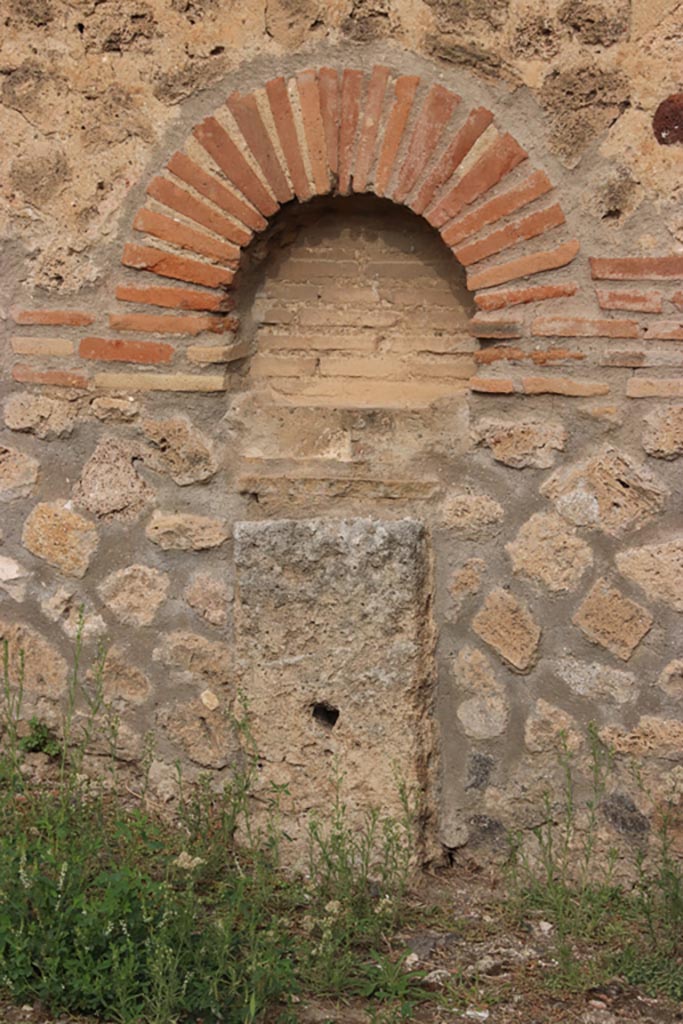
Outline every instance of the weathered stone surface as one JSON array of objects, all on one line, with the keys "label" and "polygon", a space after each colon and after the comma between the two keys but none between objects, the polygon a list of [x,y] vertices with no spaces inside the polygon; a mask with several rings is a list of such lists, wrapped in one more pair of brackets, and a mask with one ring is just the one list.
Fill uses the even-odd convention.
[{"label": "weathered stone surface", "polygon": [[259,784],[289,783],[292,800],[287,802],[287,830],[305,845],[303,822],[295,817],[305,808],[327,808],[334,788],[331,767],[335,756],[345,776],[343,793],[355,821],[366,807],[378,806],[388,813],[398,813],[399,797],[392,765],[399,765],[403,781],[431,798],[427,759],[433,744],[430,721],[432,683],[428,553],[423,525],[410,520],[384,521],[357,519],[339,521],[311,520],[237,523],[235,529],[236,597],[236,639],[253,734],[264,764]]},{"label": "weathered stone surface", "polygon": [[666,406],[654,410],[644,417],[645,426],[642,437],[642,443],[645,450],[651,456],[663,459],[674,459],[683,453],[683,404]]},{"label": "weathered stone surface", "polygon": [[27,497],[33,493],[38,477],[40,465],[36,459],[15,449],[0,446],[0,502],[8,502]]},{"label": "weathered stone surface", "polygon": [[166,573],[144,565],[133,565],[109,575],[97,589],[102,600],[121,622],[138,626],[149,625],[154,619],[160,607],[166,598],[171,580]]},{"label": "weathered stone surface", "polygon": [[544,421],[524,420],[520,422],[491,419],[483,419],[476,424],[474,435],[479,444],[489,448],[494,459],[513,468],[549,468],[554,464],[556,451],[563,451],[566,441],[566,430],[561,423],[551,420]]},{"label": "weathered stone surface", "polygon": [[18,687],[21,681],[25,690],[35,697],[59,698],[66,688],[68,670],[66,662],[56,649],[38,632],[26,625],[0,621],[0,651],[7,641],[9,664],[9,681],[11,686]]},{"label": "weathered stone surface", "polygon": [[[352,459],[352,435],[346,420],[349,415],[334,409],[306,408],[301,407],[285,408],[275,405],[259,392],[245,391],[234,396],[224,422],[232,438],[238,442],[245,458],[254,459],[332,459],[346,462]],[[372,428],[363,432],[373,434]]]},{"label": "weathered stone surface", "polygon": [[63,630],[70,639],[75,639],[79,634],[84,638],[103,636],[107,630],[106,624],[102,618],[93,608],[91,603],[83,598],[83,596],[71,587],[61,586],[55,591],[51,591],[42,595],[40,599],[41,612],[53,622],[59,622]]},{"label": "weathered stone surface", "polygon": [[453,572],[449,585],[449,592],[458,611],[463,602],[468,596],[475,595],[479,592],[484,574],[486,570],[486,564],[481,558],[472,558],[467,560]]},{"label": "weathered stone surface", "polygon": [[232,727],[224,711],[220,709],[211,710],[198,698],[183,704],[176,704],[162,708],[157,712],[157,721],[172,742],[178,745],[190,760],[206,768],[221,769],[234,762],[239,753],[239,747]]},{"label": "weathered stone surface", "polygon": [[594,563],[591,549],[559,515],[552,513],[537,513],[521,527],[514,541],[505,546],[511,559],[514,571],[542,583],[552,592],[569,591],[576,589],[583,574]]},{"label": "weathered stone surface", "polygon": [[154,511],[145,531],[148,539],[165,550],[203,550],[218,547],[224,543],[230,534],[229,527],[219,519],[187,513],[177,513]]},{"label": "weathered stone surface", "polygon": [[598,663],[584,662],[572,657],[563,657],[552,662],[552,670],[561,679],[578,695],[597,702],[606,701],[621,704],[634,700],[638,694],[638,680],[635,674]]},{"label": "weathered stone surface", "polygon": [[149,679],[143,671],[131,664],[129,654],[121,648],[113,647],[108,652],[103,666],[102,681],[104,696],[108,699],[119,699],[136,704],[144,702],[148,697],[151,691],[151,685]]},{"label": "weathered stone surface", "polygon": [[592,642],[599,644],[623,660],[628,660],[635,649],[652,626],[654,620],[647,610],[625,596],[604,579],[599,579],[594,585],[574,615],[572,620]]},{"label": "weathered stone surface", "polygon": [[608,795],[603,801],[601,807],[603,813],[612,826],[619,832],[623,834],[636,837],[646,835],[650,829],[650,824],[646,816],[639,811],[635,803],[628,795],[616,792]]},{"label": "weathered stone surface", "polygon": [[653,519],[663,508],[669,493],[667,487],[647,468],[639,465],[629,456],[606,446],[599,454],[581,463],[557,471],[541,486],[541,492],[554,502],[558,512],[575,525],[596,527],[613,537],[641,526]]},{"label": "weathered stone surface", "polygon": [[216,686],[227,685],[232,681],[233,677],[231,648],[220,642],[210,640],[198,634],[184,631],[176,631],[164,638],[161,644],[154,652],[154,658],[169,667],[183,670]]},{"label": "weathered stone surface", "polygon": [[665,666],[657,681],[657,685],[666,693],[672,697],[678,698],[683,697],[683,659],[675,659]]},{"label": "weathered stone surface", "polygon": [[96,526],[60,502],[38,504],[29,515],[24,525],[22,536],[22,543],[32,554],[43,559],[67,576],[83,577],[98,546],[98,536]]},{"label": "weathered stone surface", "polygon": [[635,728],[630,731],[622,726],[605,726],[600,730],[599,735],[602,741],[618,753],[640,756],[649,756],[680,761],[683,757],[683,722],[679,719],[669,719],[652,715],[643,715],[639,720]]},{"label": "weathered stone surface", "polygon": [[104,521],[114,520],[129,521],[137,519],[153,498],[154,491],[136,471],[132,461],[139,456],[138,447],[112,438],[107,438],[99,442],[94,452],[83,468],[80,480],[74,487],[74,499],[78,505]]},{"label": "weathered stone surface", "polygon": [[472,628],[482,639],[496,650],[502,658],[516,669],[523,672],[530,668],[537,650],[541,634],[541,629],[525,603],[500,587],[490,593],[472,622]]},{"label": "weathered stone surface", "polygon": [[456,694],[469,694],[466,700],[460,703],[457,710],[457,716],[466,735],[471,738],[481,740],[493,738],[502,734],[507,727],[509,716],[509,707],[504,688],[497,679],[488,659],[480,651],[466,645],[458,654],[453,663],[453,675]]},{"label": "weathered stone surface", "polygon": [[463,493],[446,495],[440,510],[440,519],[445,526],[454,530],[465,539],[479,539],[499,532],[500,524],[504,517],[504,510],[496,500],[487,495]]},{"label": "weathered stone surface", "polygon": [[30,574],[28,569],[20,564],[15,559],[5,556],[0,556],[0,588],[15,600],[20,602],[24,600],[26,594],[27,580]]},{"label": "weathered stone surface", "polygon": [[117,422],[126,423],[131,422],[139,415],[139,403],[131,397],[121,398],[105,395],[93,399],[90,407],[92,412],[97,419],[104,422]]},{"label": "weathered stone surface", "polygon": [[144,458],[145,464],[157,472],[169,475],[178,484],[182,486],[210,479],[217,471],[219,466],[212,441],[204,435],[185,416],[161,420],[146,419],[139,425],[150,445],[145,449]]},{"label": "weathered stone surface", "polygon": [[213,625],[220,626],[226,625],[228,621],[228,611],[229,605],[233,598],[232,588],[223,581],[207,573],[203,572],[196,574],[184,590],[183,596],[188,605],[207,621]]},{"label": "weathered stone surface", "polygon": [[562,751],[563,747],[571,751],[578,749],[581,744],[581,738],[574,718],[566,712],[543,699],[538,699],[527,719],[525,726],[525,742],[527,749],[533,753],[553,752],[558,753]]},{"label": "weathered stone surface", "polygon": [[683,611],[683,536],[679,536],[671,541],[634,548],[618,553],[616,557],[617,567],[622,574],[635,582],[646,594],[652,600],[663,602],[679,612]]},{"label": "weathered stone surface", "polygon": [[44,440],[70,436],[77,418],[78,411],[76,403],[29,393],[15,393],[8,398],[4,406],[4,422],[9,429],[20,432],[30,433]]}]

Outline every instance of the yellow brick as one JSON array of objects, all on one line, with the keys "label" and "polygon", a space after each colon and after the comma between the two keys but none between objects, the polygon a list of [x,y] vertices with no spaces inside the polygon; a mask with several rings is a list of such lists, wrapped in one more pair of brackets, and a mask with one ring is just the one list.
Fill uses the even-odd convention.
[{"label": "yellow brick", "polygon": [[242,341],[233,345],[221,346],[205,346],[195,345],[188,347],[186,354],[189,361],[198,364],[218,364],[227,363],[248,357],[254,350],[254,345],[248,341]]},{"label": "yellow brick", "polygon": [[255,377],[288,377],[309,376],[316,372],[318,360],[316,356],[265,355],[260,353],[253,357],[250,366],[250,374]]},{"label": "yellow brick", "polygon": [[310,350],[314,351],[345,350],[372,352],[376,350],[378,335],[373,331],[329,335],[297,333],[272,334],[261,330],[257,335],[257,346],[260,351],[282,350],[299,351]]},{"label": "yellow brick", "polygon": [[370,380],[350,377],[344,378],[315,378],[305,381],[289,379],[271,379],[269,382],[274,398],[283,404],[297,406],[329,407],[357,409],[362,408],[424,408],[439,399],[465,393],[468,389],[465,381],[402,381]]},{"label": "yellow brick", "polygon": [[103,372],[95,375],[94,386],[100,388],[127,391],[167,391],[190,392],[213,392],[227,390],[224,375],[156,374],[145,372],[138,372],[111,373]]},{"label": "yellow brick", "polygon": [[473,360],[467,356],[452,356],[436,355],[432,357],[404,357],[388,355],[368,356],[344,356],[335,355],[321,357],[320,370],[322,376],[344,376],[403,380],[415,377],[429,377],[439,379],[446,377],[468,379],[474,374],[476,368]]},{"label": "yellow brick", "polygon": [[59,357],[72,355],[74,351],[74,345],[71,340],[58,338],[41,337],[13,336],[11,340],[12,349],[16,354]]},{"label": "yellow brick", "polygon": [[389,327],[396,325],[399,321],[401,315],[393,310],[375,309],[357,310],[352,307],[348,308],[341,308],[334,306],[317,305],[301,308],[299,319],[302,326],[310,326]]}]

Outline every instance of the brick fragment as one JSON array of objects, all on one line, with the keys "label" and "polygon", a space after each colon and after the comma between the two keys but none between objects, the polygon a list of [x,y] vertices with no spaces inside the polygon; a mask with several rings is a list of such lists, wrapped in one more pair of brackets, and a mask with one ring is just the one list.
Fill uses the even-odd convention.
[{"label": "brick fragment", "polygon": [[233,271],[200,262],[196,260],[174,255],[152,247],[139,246],[129,243],[124,248],[122,264],[136,269],[147,270],[157,275],[215,288],[230,284],[234,277]]},{"label": "brick fragment", "polygon": [[597,319],[577,318],[557,316],[536,318],[532,323],[532,335],[543,337],[598,337],[628,339],[638,338],[640,333],[637,321],[626,319]]},{"label": "brick fragment", "polygon": [[530,239],[565,223],[565,217],[559,203],[545,209],[537,211],[494,232],[477,241],[453,249],[454,254],[461,264],[469,266],[519,243]]},{"label": "brick fragment", "polygon": [[167,315],[159,314],[127,313],[120,314],[114,313],[109,315],[109,325],[112,329],[128,331],[173,334],[183,334],[193,336],[206,331],[214,333],[221,333],[235,330],[239,322],[235,318],[220,316]]},{"label": "brick fragment", "polygon": [[409,204],[410,209],[417,214],[422,214],[438,190],[452,175],[476,142],[493,120],[493,114],[485,108],[479,107],[469,112],[465,121],[460,127],[434,167],[424,180],[416,194]]},{"label": "brick fragment", "polygon": [[163,205],[198,223],[226,239],[239,245],[246,244],[252,234],[193,196],[170,180],[159,176],[152,179],[147,188],[146,193]]},{"label": "brick fragment", "polygon": [[647,291],[637,290],[627,290],[602,287],[596,287],[596,295],[601,308],[607,310],[624,310],[638,312],[645,312],[660,313],[662,308],[662,292],[652,289]]},{"label": "brick fragment", "polygon": [[385,195],[388,184],[390,180],[412,108],[415,96],[420,80],[418,76],[403,76],[394,81],[394,102],[388,118],[381,145],[375,175],[374,190],[376,195],[381,196]]},{"label": "brick fragment", "polygon": [[683,289],[676,292],[672,295],[672,301],[679,309],[683,310]]},{"label": "brick fragment", "polygon": [[196,127],[193,133],[198,142],[209,154],[228,179],[237,187],[247,200],[265,216],[270,216],[278,210],[278,203],[265,188],[255,173],[244,158],[236,144],[215,118],[209,117]]},{"label": "brick fragment", "polygon": [[299,200],[304,201],[310,198],[312,194],[305,168],[296,129],[286,81],[280,76],[266,83],[266,92],[279,140],[287,165],[296,196]]},{"label": "brick fragment", "polygon": [[524,377],[521,382],[523,390],[526,394],[553,394],[571,397],[589,397],[609,394],[610,388],[608,384],[601,382],[577,378],[559,377]]},{"label": "brick fragment", "polygon": [[47,309],[31,310],[19,309],[15,307],[10,310],[10,314],[14,322],[19,325],[71,326],[87,326],[94,322],[94,316],[83,311],[69,310],[51,310]]},{"label": "brick fragment", "polygon": [[644,352],[611,352],[599,359],[599,365],[605,367],[614,367],[636,369],[648,364]]},{"label": "brick fragment", "polygon": [[199,365],[224,364],[246,358],[253,354],[254,347],[252,342],[244,340],[231,345],[211,346],[192,345],[187,348],[186,353],[188,361]]},{"label": "brick fragment", "polygon": [[331,185],[325,136],[325,128],[322,116],[320,92],[315,70],[305,70],[297,74],[296,78],[303,125],[316,195],[329,193]]},{"label": "brick fragment", "polygon": [[544,171],[533,171],[521,184],[490,199],[457,220],[449,220],[440,232],[445,243],[450,246],[456,245],[488,225],[522,208],[553,189],[553,185]]},{"label": "brick fragment", "polygon": [[433,154],[438,142],[460,99],[457,95],[437,84],[430,89],[423,103],[407,147],[406,155],[398,174],[397,182],[393,190],[393,198],[397,203],[402,203],[415,186]]},{"label": "brick fragment", "polygon": [[171,362],[174,354],[174,348],[170,344],[142,341],[130,341],[122,339],[106,339],[95,337],[87,337],[81,340],[79,348],[79,354],[82,358],[109,362],[113,361],[146,364],[151,365]]},{"label": "brick fragment", "polygon": [[476,314],[469,322],[469,331],[474,337],[483,338],[508,338],[512,339],[522,337],[522,325],[516,321],[482,318]]},{"label": "brick fragment", "polygon": [[323,124],[328,164],[332,175],[336,176],[338,172],[338,145],[340,100],[338,74],[336,70],[328,67],[322,67],[318,73],[318,86],[320,94],[320,107]]},{"label": "brick fragment", "polygon": [[475,296],[475,304],[483,310],[491,311],[511,306],[571,296],[577,293],[578,287],[577,282],[570,282],[559,285],[542,285],[503,289],[496,291],[481,293]]},{"label": "brick fragment", "polygon": [[72,371],[38,370],[24,364],[15,364],[12,371],[13,380],[21,383],[72,388],[83,389],[89,388],[89,380],[86,375]]},{"label": "brick fragment", "polygon": [[30,355],[46,357],[65,357],[74,353],[74,343],[68,339],[58,338],[19,336],[13,336],[11,340],[12,351],[16,354],[23,355]]},{"label": "brick fragment", "polygon": [[645,327],[645,338],[648,340],[657,340],[674,341],[683,340],[683,320],[678,320],[674,321],[660,321],[647,323]]},{"label": "brick fragment", "polygon": [[515,383],[510,379],[472,377],[469,382],[469,386],[472,391],[480,393],[497,394],[514,394],[516,391]]},{"label": "brick fragment", "polygon": [[159,391],[182,392],[214,392],[227,390],[224,375],[161,374],[145,372],[103,372],[95,375],[94,382],[96,387],[109,390],[126,391]]},{"label": "brick fragment", "polygon": [[470,204],[496,184],[517,165],[529,156],[510,134],[506,133],[492,145],[451,190],[433,206],[427,208],[425,216],[429,223],[438,228],[442,226],[465,206]]},{"label": "brick fragment", "polygon": [[683,279],[683,254],[658,257],[608,258],[590,258],[591,273],[594,279],[630,280],[650,279],[655,280]]},{"label": "brick fragment", "polygon": [[293,192],[286,177],[262,119],[255,94],[242,95],[236,91],[228,97],[227,104],[254,158],[263,172],[265,178],[279,203],[283,203],[293,198]]},{"label": "brick fragment", "polygon": [[358,192],[366,192],[370,173],[376,153],[376,147],[383,104],[390,73],[387,66],[378,65],[373,68],[370,78],[360,130],[358,146],[354,166],[352,171],[353,191]]},{"label": "brick fragment", "polygon": [[237,245],[208,235],[172,218],[143,207],[137,213],[133,222],[134,229],[168,242],[180,248],[189,250],[213,259],[229,261],[239,260],[240,249]]},{"label": "brick fragment", "polygon": [[360,112],[360,104],[364,77],[363,72],[353,69],[345,69],[342,76],[341,89],[341,107],[339,131],[339,173],[338,192],[343,195],[348,195],[351,190],[351,175],[353,167],[354,150],[357,129]]},{"label": "brick fragment", "polygon": [[470,290],[491,287],[508,281],[564,266],[574,260],[580,249],[578,241],[572,240],[564,243],[552,250],[529,254],[518,258],[512,261],[467,274],[467,285]]},{"label": "brick fragment", "polygon": [[[232,192],[227,186],[212,174],[202,168],[184,153],[176,152],[166,165],[169,171],[245,226],[255,231],[262,230],[268,223],[259,212]],[[246,244],[251,237],[252,231],[245,231],[245,241],[239,244]]]},{"label": "brick fragment", "polygon": [[217,293],[179,287],[169,287],[157,286],[141,287],[125,284],[121,284],[116,287],[115,296],[117,300],[146,305],[200,311],[218,311],[229,310],[234,307],[234,300],[228,296],[222,296]]},{"label": "brick fragment", "polygon": [[632,398],[683,398],[683,377],[673,379],[667,378],[648,378],[635,376],[629,379],[626,386],[626,396]]}]

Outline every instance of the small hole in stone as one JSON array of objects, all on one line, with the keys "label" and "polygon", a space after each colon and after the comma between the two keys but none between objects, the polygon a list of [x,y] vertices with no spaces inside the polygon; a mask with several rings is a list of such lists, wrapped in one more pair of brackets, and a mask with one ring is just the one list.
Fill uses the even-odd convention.
[{"label": "small hole in stone", "polygon": [[331,729],[335,726],[340,714],[339,709],[335,707],[326,701],[318,702],[312,705],[312,717],[326,728]]},{"label": "small hole in stone", "polygon": [[78,32],[82,35],[84,32],[85,28],[84,24],[80,22],[76,24],[76,28]]}]

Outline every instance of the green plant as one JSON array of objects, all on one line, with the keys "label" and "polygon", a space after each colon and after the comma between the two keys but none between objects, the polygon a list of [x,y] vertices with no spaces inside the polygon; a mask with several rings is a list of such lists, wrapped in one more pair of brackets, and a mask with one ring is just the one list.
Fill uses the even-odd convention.
[{"label": "green plant", "polygon": [[51,728],[34,716],[29,720],[29,733],[19,740],[19,749],[25,752],[41,752],[53,758],[61,756],[62,745]]}]

